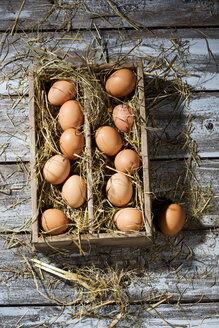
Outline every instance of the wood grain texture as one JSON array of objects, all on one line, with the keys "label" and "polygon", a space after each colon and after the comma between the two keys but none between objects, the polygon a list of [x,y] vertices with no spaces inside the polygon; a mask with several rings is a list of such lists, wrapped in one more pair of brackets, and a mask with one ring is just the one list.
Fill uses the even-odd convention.
[{"label": "wood grain texture", "polygon": [[[204,302],[218,300],[219,287],[217,283],[218,277],[218,262],[217,258],[219,249],[219,245],[218,232],[202,231],[193,231],[189,232],[181,232],[177,237],[165,238],[159,234],[156,235],[153,248],[149,250],[141,249],[132,249],[128,248],[122,249],[100,249],[81,257],[78,252],[62,253],[52,252],[49,254],[36,253],[37,257],[41,260],[62,269],[62,265],[74,271],[76,268],[91,267],[94,263],[96,267],[106,271],[109,265],[120,270],[128,269],[133,270],[137,273],[137,277],[132,279],[127,285],[130,301],[146,299],[151,296],[155,296],[164,293],[173,294],[170,301],[194,302],[201,299]],[[24,256],[29,260],[34,257],[33,251],[26,246],[21,246],[13,247],[14,243],[22,242],[22,238],[27,244],[30,242],[28,237],[22,236],[13,237],[12,241],[10,236],[3,236],[0,243],[1,249],[1,259],[0,272],[1,276],[0,293],[0,305],[21,305],[32,304],[36,305],[51,304],[55,304],[55,298],[58,300],[68,302],[74,301],[78,292],[75,284],[63,280],[57,281],[57,278],[50,274],[43,273],[44,279],[42,279],[38,271],[34,269],[35,274],[39,290],[49,297],[48,299],[38,293],[31,271],[26,262]],[[7,249],[7,245],[5,239],[10,243],[10,249]],[[177,272],[178,267],[182,268]]]},{"label": "wood grain texture", "polygon": [[219,75],[217,67],[217,63],[219,56],[219,42],[216,35],[219,33],[219,28],[212,29],[206,29],[196,30],[192,29],[172,30],[156,30],[154,33],[138,31],[131,31],[127,30],[118,32],[114,30],[109,31],[105,30],[99,34],[95,31],[68,32],[44,33],[39,34],[33,33],[16,35],[12,37],[1,33],[0,38],[2,40],[1,51],[1,57],[2,62],[1,67],[0,94],[18,94],[28,93],[27,69],[37,62],[41,56],[50,57],[53,52],[54,57],[64,58],[71,61],[75,64],[84,63],[86,60],[91,63],[99,63],[104,62],[104,58],[109,61],[113,61],[129,54],[127,60],[137,60],[141,57],[145,57],[145,70],[147,71],[152,59],[160,55],[165,51],[165,58],[169,63],[176,56],[174,64],[180,76],[196,90],[218,90],[219,80]]},{"label": "wood grain texture", "polygon": [[[150,123],[156,130],[148,132],[149,138],[149,155],[150,159],[174,158],[182,158],[188,156],[190,151],[187,145],[182,149],[188,138],[183,133],[186,129],[188,121],[188,116],[192,117],[190,138],[194,140],[200,157],[214,158],[218,156],[219,151],[218,142],[219,125],[218,116],[219,92],[214,93],[203,93],[193,94],[189,103],[180,108],[174,112],[175,101],[171,100],[163,104],[159,104],[150,111]],[[0,117],[2,124],[0,128],[1,137],[0,142],[1,149],[0,154],[0,162],[15,162],[20,158],[24,161],[30,161],[29,138],[29,124],[28,115],[29,111],[28,99],[24,98],[20,101],[15,97],[10,98],[5,97],[1,98]],[[151,105],[147,100],[147,109]]]},{"label": "wood grain texture", "polygon": [[[27,221],[31,216],[31,194],[30,185],[28,181],[28,177],[23,167],[19,164],[0,164],[0,171],[1,182],[0,189],[0,212],[1,224],[4,228],[19,230],[20,227],[24,231],[29,230],[30,222]],[[185,210],[191,207],[195,200],[189,199],[189,194],[186,194],[181,200],[182,192],[191,187],[189,181],[183,182],[186,170],[185,162],[180,160],[172,161],[150,161],[151,183],[151,190],[158,196],[164,196],[173,200],[181,202]],[[203,194],[208,187],[212,188],[214,195],[203,215],[200,214],[200,217],[194,218],[189,217],[185,227],[187,230],[194,229],[201,229],[211,227],[219,226],[218,217],[218,205],[217,198],[219,191],[219,160],[203,160],[194,172],[196,177],[199,182]],[[26,222],[28,226],[22,226]],[[30,167],[26,165],[27,171]]]},{"label": "wood grain texture", "polygon": [[[108,328],[113,321],[113,319],[104,319],[90,318],[72,319],[70,313],[74,313],[74,310],[70,307],[65,307],[63,314],[61,308],[57,306],[17,306],[16,308],[12,307],[0,307],[0,323],[2,328],[15,327],[18,321],[24,327],[33,328],[37,326],[41,327],[51,324],[53,328],[58,328],[63,327],[67,328],[78,327],[88,328],[93,327],[104,328]],[[212,327],[216,328],[218,324],[218,316],[219,304],[215,302],[211,303],[189,304],[181,304],[180,307],[170,304],[162,304],[156,308],[163,318],[173,325],[183,325],[184,328],[195,327],[207,328]],[[120,320],[116,326],[120,328],[126,328],[133,324],[137,324],[143,328],[148,328],[167,327],[167,323],[153,310],[146,312],[146,311],[150,304],[146,305],[132,305],[128,315]],[[108,315],[114,311],[114,315],[120,314],[117,306],[112,306],[108,307],[102,311],[100,311],[101,315]]]},{"label": "wood grain texture", "polygon": [[145,227],[147,232],[149,236],[152,236],[152,214],[151,209],[152,211],[151,192],[150,179],[149,156],[149,151],[148,132],[144,125],[143,126],[144,122],[148,122],[148,116],[149,112],[146,111],[145,96],[145,90],[144,88],[145,84],[144,77],[143,64],[144,63],[140,62],[137,67],[138,83],[139,100],[140,106],[140,115],[142,119],[141,134],[141,145],[142,163],[143,175],[144,207]]},{"label": "wood grain texture", "polygon": [[20,163],[12,165],[6,165],[4,164],[0,165],[0,176],[1,180],[0,187],[0,201],[1,205],[0,216],[0,220],[1,230],[10,229],[15,229],[16,231],[29,229],[31,213],[31,193],[29,180],[29,166],[26,166]]},{"label": "wood grain texture", "polygon": [[38,182],[37,180],[35,167],[36,163],[36,139],[37,135],[36,131],[35,112],[35,91],[34,78],[33,71],[30,71],[29,78],[29,122],[30,150],[30,173],[31,195],[31,206],[32,212],[31,210],[32,228],[32,239],[33,243],[37,240],[39,232],[39,227],[37,215],[36,216],[38,204],[37,203],[37,196]]},{"label": "wood grain texture", "polygon": [[[191,140],[193,140],[197,148],[198,155],[202,158],[214,157],[219,157],[219,146],[218,142],[219,124],[218,108],[219,102],[219,93],[208,94],[208,93],[191,94],[192,95],[188,102],[183,103],[178,109],[176,109],[177,99],[170,99],[160,104],[153,106],[149,116],[151,122],[151,126],[156,130],[152,131],[149,131],[150,143],[150,159],[163,158],[184,158],[189,157],[190,151]],[[150,101],[148,101],[147,105],[150,109]]]},{"label": "wood grain texture", "polygon": [[[48,29],[53,30],[61,28],[75,29],[82,28],[94,28],[95,24],[99,28],[115,28],[132,27],[125,19],[121,19],[115,11],[116,10],[131,22],[136,21],[136,26],[155,27],[186,26],[218,26],[219,14],[218,15],[219,8],[217,0],[209,1],[200,0],[196,1],[165,0],[147,1],[143,0],[133,3],[133,1],[121,0],[117,2],[111,2],[115,9],[114,11],[105,0],[97,1],[89,0],[77,2],[70,0],[66,1],[62,7],[59,6],[60,2],[45,0],[39,2],[31,0],[26,0],[25,4],[20,14],[16,28],[19,30],[30,30],[33,28]],[[22,1],[1,0],[0,23],[0,29],[3,30],[11,29],[17,16]]]},{"label": "wood grain texture", "polygon": [[85,128],[84,127],[85,135],[85,139],[86,155],[88,159],[86,162],[86,166],[87,182],[86,180],[87,186],[87,198],[89,222],[89,232],[92,233],[93,229],[94,209],[93,204],[93,200],[92,179],[92,151],[91,132],[91,128],[90,123],[88,119],[89,102],[89,98],[87,94],[86,87],[85,85],[83,89],[84,91],[84,106],[85,120],[84,124]]},{"label": "wood grain texture", "polygon": [[24,98],[20,101],[18,98],[14,97],[13,99],[5,98],[1,98],[0,115],[1,126],[0,127],[0,161],[2,162],[15,161],[13,162],[19,161],[19,158],[21,158],[25,161],[26,160],[30,160],[30,151],[29,146],[30,142],[29,135],[29,124],[28,120],[29,108],[28,98]]}]

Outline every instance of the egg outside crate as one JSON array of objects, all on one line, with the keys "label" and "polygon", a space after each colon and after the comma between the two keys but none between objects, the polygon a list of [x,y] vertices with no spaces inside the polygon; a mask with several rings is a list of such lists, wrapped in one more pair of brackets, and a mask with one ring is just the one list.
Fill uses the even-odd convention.
[{"label": "egg outside crate", "polygon": [[[142,166],[143,185],[144,195],[144,215],[143,219],[144,223],[144,229],[140,231],[125,232],[123,231],[115,231],[111,233],[106,232],[96,233],[92,226],[92,222],[94,217],[93,208],[93,200],[91,180],[92,180],[92,163],[87,163],[86,171],[87,177],[87,208],[90,225],[89,230],[80,234],[80,240],[72,234],[67,232],[59,235],[49,235],[43,236],[40,232],[39,217],[40,215],[38,209],[40,193],[38,189],[38,177],[36,174],[37,143],[36,126],[36,114],[39,109],[36,103],[38,95],[36,89],[36,81],[35,77],[38,67],[30,71],[29,80],[29,100],[30,110],[29,114],[30,126],[31,158],[31,188],[32,210],[32,242],[35,248],[40,250],[54,248],[78,249],[78,243],[82,249],[89,249],[106,246],[125,247],[150,247],[152,244],[152,235],[153,229],[152,225],[151,204],[149,172],[148,144],[147,131],[142,125],[140,137],[141,142]],[[144,85],[144,76],[142,62],[126,63],[122,65],[114,64],[93,65],[89,67],[95,72],[99,73],[104,69],[104,74],[118,69],[125,68],[132,69],[135,73],[137,78],[136,87],[138,90],[140,110],[140,114],[144,121],[147,121],[146,117]],[[91,159],[91,128],[86,116],[85,110],[85,119],[83,131],[85,139],[86,151]],[[43,69],[51,71],[52,67]],[[78,66],[72,66],[74,68]]]}]

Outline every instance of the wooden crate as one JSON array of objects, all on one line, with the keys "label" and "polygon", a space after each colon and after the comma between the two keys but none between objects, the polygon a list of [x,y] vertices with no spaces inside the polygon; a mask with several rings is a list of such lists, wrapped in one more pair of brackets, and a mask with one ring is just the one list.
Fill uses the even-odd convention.
[{"label": "wooden crate", "polygon": [[[141,127],[141,139],[143,188],[144,188],[144,219],[145,225],[144,230],[137,232],[122,232],[116,231],[112,233],[96,233],[92,229],[93,207],[93,199],[91,182],[92,178],[92,174],[91,163],[87,162],[87,202],[89,219],[91,224],[89,233],[80,234],[80,244],[83,250],[103,246],[114,246],[121,247],[123,246],[144,247],[152,245],[152,229],[151,201],[150,190],[149,170],[148,143],[147,130],[143,127]],[[32,243],[37,249],[62,248],[78,248],[79,241],[71,234],[67,232],[67,233],[55,236],[51,236],[41,237],[39,229],[39,219],[37,216],[38,201],[37,196],[37,186],[38,184],[35,172],[36,145],[35,126],[35,112],[36,108],[35,103],[34,72],[33,69],[30,73],[29,84],[29,96],[30,112],[29,116],[30,122],[31,161],[31,187],[32,209]],[[136,63],[128,63],[121,65],[106,64],[92,67],[96,73],[101,70],[105,71],[120,68],[131,68],[137,73],[137,82],[136,87],[138,88],[140,108],[140,114],[144,121],[147,121],[145,105],[144,80],[143,67],[141,62]],[[85,127],[84,125],[86,150],[91,159],[91,139],[90,126],[85,114]]]}]

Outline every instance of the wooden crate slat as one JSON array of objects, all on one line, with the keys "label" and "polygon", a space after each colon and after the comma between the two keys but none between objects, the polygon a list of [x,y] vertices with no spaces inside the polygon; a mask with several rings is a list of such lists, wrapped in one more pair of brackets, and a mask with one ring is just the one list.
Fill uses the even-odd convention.
[{"label": "wooden crate slat", "polygon": [[144,85],[144,81],[143,62],[139,63],[137,67],[138,83],[139,94],[140,108],[140,114],[142,118],[141,135],[141,150],[142,156],[143,178],[144,200],[144,208],[145,214],[144,212],[146,231],[147,231],[149,236],[152,236],[152,229],[151,206],[150,184],[149,167],[149,160],[148,156],[149,152],[148,147],[148,142],[146,126],[147,122],[146,113],[145,100]]},{"label": "wooden crate slat", "polygon": [[31,69],[29,79],[29,103],[30,109],[29,113],[30,129],[30,159],[31,181],[31,196],[32,218],[32,239],[34,244],[38,239],[39,231],[39,229],[38,218],[36,217],[37,209],[37,180],[35,170],[36,159],[36,155],[35,124],[35,102],[34,83],[34,79],[33,72]]},{"label": "wooden crate slat", "polygon": [[88,208],[89,226],[89,231],[91,232],[92,230],[94,214],[93,211],[93,202],[92,181],[92,175],[91,160],[92,156],[91,151],[91,131],[90,124],[87,117],[87,112],[89,108],[89,100],[87,96],[86,88],[85,86],[83,87],[84,93],[84,106],[85,122],[84,127],[85,125],[85,144],[86,148],[85,148],[87,160],[86,163],[87,183],[87,204]]}]

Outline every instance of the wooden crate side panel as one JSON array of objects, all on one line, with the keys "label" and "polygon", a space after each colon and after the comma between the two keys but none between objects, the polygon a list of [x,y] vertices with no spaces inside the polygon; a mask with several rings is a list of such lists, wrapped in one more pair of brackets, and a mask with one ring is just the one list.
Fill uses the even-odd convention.
[{"label": "wooden crate side panel", "polygon": [[30,133],[30,159],[31,181],[31,196],[32,218],[32,239],[35,243],[38,239],[39,230],[38,217],[36,216],[37,210],[37,180],[35,172],[36,141],[35,140],[35,103],[34,82],[34,75],[33,70],[31,70],[29,76],[29,111]]},{"label": "wooden crate side panel", "polygon": [[146,247],[152,245],[152,239],[148,236],[145,235],[145,232],[136,232],[128,233],[121,235],[118,234],[102,233],[98,235],[96,234],[87,234],[81,235],[80,242],[78,239],[74,239],[68,235],[64,236],[63,235],[55,236],[49,236],[45,239],[40,236],[37,241],[33,243],[36,249],[42,250],[46,250],[50,248],[58,248],[75,249],[79,249],[78,244],[84,250],[97,247],[111,247],[115,246],[122,247],[126,246],[127,247]]},{"label": "wooden crate side panel", "polygon": [[86,179],[87,185],[87,204],[88,208],[89,224],[89,231],[92,231],[94,215],[93,210],[93,201],[92,180],[92,173],[91,160],[92,156],[91,143],[91,131],[90,124],[87,117],[87,112],[89,109],[89,100],[87,96],[86,88],[84,85],[84,104],[85,124],[85,140],[86,150],[85,148],[87,158],[86,165],[87,181]]},{"label": "wooden crate side panel", "polygon": [[150,186],[149,165],[149,156],[147,131],[145,126],[147,122],[146,113],[145,101],[144,80],[143,66],[141,61],[141,63],[139,63],[137,67],[138,83],[139,94],[140,108],[140,114],[143,120],[143,124],[141,127],[141,146],[142,156],[143,178],[144,199],[145,223],[145,227],[147,234],[151,235],[152,237],[152,227],[151,204]]}]

